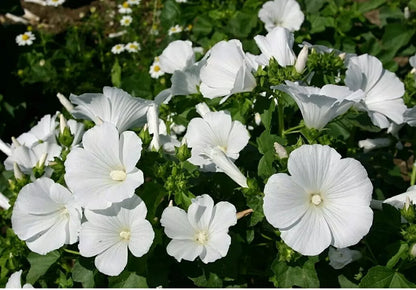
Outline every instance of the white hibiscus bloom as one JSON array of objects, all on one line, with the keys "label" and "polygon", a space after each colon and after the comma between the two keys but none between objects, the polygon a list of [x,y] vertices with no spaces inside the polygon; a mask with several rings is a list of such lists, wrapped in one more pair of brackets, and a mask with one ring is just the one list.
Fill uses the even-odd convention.
[{"label": "white hibiscus bloom", "polygon": [[360,89],[364,91],[366,95],[360,104],[359,108],[367,111],[374,125],[383,128],[388,128],[392,121],[398,124],[404,123],[404,114],[407,109],[405,105],[402,97],[404,93],[404,85],[394,73],[383,69],[382,64],[376,57],[366,54],[359,56],[350,58],[348,64],[348,68],[346,72],[345,83],[351,90],[356,90]]},{"label": "white hibiscus bloom", "polygon": [[204,97],[212,99],[217,97],[226,96],[223,101],[231,95],[236,93],[252,91],[256,85],[256,81],[252,73],[253,68],[250,64],[249,60],[244,53],[241,42],[238,40],[234,39],[227,41],[221,41],[214,45],[210,51],[205,65],[201,68],[200,73],[201,82],[200,89],[201,92]]},{"label": "white hibiscus bloom", "polygon": [[363,256],[362,255],[359,251],[355,250],[350,250],[349,248],[345,248],[337,249],[333,247],[330,247],[328,253],[329,261],[330,259],[329,265],[333,267],[335,269],[341,269],[347,265],[361,258]]},{"label": "white hibiscus bloom", "polygon": [[405,205],[406,201],[409,200],[412,204],[416,204],[416,185],[414,185],[409,187],[406,191],[406,192],[396,195],[385,200],[384,201],[383,203],[386,203],[391,205],[399,209],[402,209]]},{"label": "white hibiscus bloom", "polygon": [[295,150],[289,155],[288,164],[288,170],[291,175],[280,173],[272,175],[267,182],[264,191],[264,213],[267,221],[280,230],[282,240],[293,249],[303,255],[311,256],[319,254],[331,245],[338,248],[345,248],[356,244],[367,234],[371,226],[374,214],[370,208],[371,197],[373,188],[365,169],[357,160],[350,158],[341,159],[340,155],[330,146],[314,145],[304,145]]},{"label": "white hibiscus bloom", "polygon": [[326,85],[321,88],[306,86],[302,86],[294,82],[286,81],[286,85],[279,85],[272,88],[277,89],[287,93],[295,100],[302,114],[305,124],[309,128],[314,128],[319,130],[323,128],[332,120],[336,117],[344,113],[353,105],[361,100],[364,96],[364,92],[360,90],[353,92],[348,87],[333,85]]},{"label": "white hibiscus bloom", "polygon": [[228,250],[232,240],[228,234],[229,227],[235,225],[237,221],[235,208],[230,202],[220,202],[215,205],[213,200],[209,195],[205,194],[193,199],[187,213],[183,210],[174,206],[167,207],[163,212],[160,220],[166,235],[172,239],[167,247],[168,254],[172,256],[178,261],[184,260],[193,261],[199,256],[203,263],[208,263],[213,262],[227,255]]},{"label": "white hibiscus bloom", "polygon": [[61,113],[56,112],[53,116],[49,114],[42,117],[40,121],[33,127],[29,131],[22,134],[16,138],[18,142],[22,145],[26,145],[26,146],[30,147],[35,144],[45,142],[56,143],[55,134],[58,123],[55,118]]},{"label": "white hibiscus bloom", "polygon": [[304,15],[300,8],[300,5],[294,0],[276,0],[272,1],[269,1],[263,4],[262,8],[259,10],[258,15],[261,21],[265,23],[265,27],[267,31],[271,31],[276,27],[283,27],[293,32],[299,30],[304,20]]},{"label": "white hibiscus bloom", "polygon": [[78,241],[78,235],[81,225],[82,210],[75,200],[74,196],[68,189],[48,178],[42,177],[24,186],[19,193],[14,206],[11,219],[13,230],[20,239],[26,241],[28,248],[32,251],[42,255],[52,251],[61,247],[65,244],[73,244]]},{"label": "white hibiscus bloom", "polygon": [[191,152],[192,156],[187,160],[193,164],[199,166],[205,170],[215,172],[215,171],[224,172],[237,183],[243,187],[247,187],[246,178],[240,171],[233,161],[239,157],[239,153],[247,144],[249,139],[249,135],[248,131],[242,123],[238,121],[232,121],[231,116],[223,111],[217,112],[208,112],[201,118],[193,118],[188,125],[187,132],[184,137],[189,147],[192,148]]},{"label": "white hibiscus bloom", "polygon": [[124,131],[120,136],[115,126],[110,123],[106,122],[101,125],[97,125],[85,133],[82,140],[83,148],[75,148],[69,153],[65,162],[65,180],[68,186],[79,200],[82,206],[89,209],[103,209],[108,207],[114,202],[119,202],[134,195],[135,189],[142,184],[144,180],[142,171],[135,167],[141,155],[142,145],[141,139],[132,131]]},{"label": "white hibiscus bloom", "polygon": [[361,140],[358,142],[358,146],[361,148],[363,148],[364,153],[366,153],[372,150],[379,148],[388,147],[392,143],[391,139],[387,138],[376,138],[372,139],[368,138],[367,139]]},{"label": "white hibiscus bloom", "polygon": [[416,127],[416,105],[415,107],[408,109],[407,108],[404,114],[404,122],[405,122],[409,125],[413,127]]},{"label": "white hibiscus bloom", "polygon": [[198,88],[201,82],[200,75],[201,68],[206,64],[206,60],[204,59],[192,65],[187,67],[182,70],[176,70],[173,74],[171,78],[171,84],[172,82],[171,90],[172,96],[194,94],[199,93]]},{"label": "white hibiscus bloom", "polygon": [[70,97],[70,101],[77,106],[70,112],[75,118],[90,120],[96,124],[100,124],[103,122],[110,122],[114,124],[120,132],[136,127],[143,126],[146,122],[146,116],[149,106],[155,103],[153,101],[133,97],[123,90],[113,87],[103,87],[103,94],[99,93],[86,93],[78,96],[71,94]]},{"label": "white hibiscus bloom", "polygon": [[110,276],[116,276],[120,274],[127,265],[128,255],[128,250],[136,257],[141,257],[149,251],[154,238],[154,232],[150,223],[146,220],[147,208],[143,201],[138,196],[134,195],[130,198],[126,199],[119,203],[115,203],[110,207],[104,210],[85,210],[85,215],[87,222],[83,223],[80,235],[79,249],[82,256],[87,257],[91,257],[96,256],[95,261],[95,265],[100,272]]},{"label": "white hibiscus bloom", "polygon": [[21,280],[22,270],[20,270],[18,271],[13,273],[9,278],[5,286],[5,288],[34,288],[31,284],[27,283],[22,286]]},{"label": "white hibiscus bloom", "polygon": [[280,66],[285,67],[289,65],[294,65],[296,60],[296,56],[292,49],[294,41],[294,35],[288,30],[281,27],[277,27],[272,30],[265,36],[259,35],[255,36],[254,39],[262,54],[256,59],[259,64],[263,65],[267,65],[272,57],[277,61]]},{"label": "white hibiscus bloom", "polygon": [[195,56],[194,52],[192,48],[192,42],[190,41],[177,40],[170,43],[163,51],[159,58],[160,67],[164,72],[172,74],[177,70],[182,70],[187,67],[192,66],[195,62]]}]

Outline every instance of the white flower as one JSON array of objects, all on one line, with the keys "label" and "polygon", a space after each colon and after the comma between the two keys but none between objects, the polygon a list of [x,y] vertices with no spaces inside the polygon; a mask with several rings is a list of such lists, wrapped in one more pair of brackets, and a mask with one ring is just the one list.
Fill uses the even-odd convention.
[{"label": "white flower", "polygon": [[182,70],[175,70],[171,78],[171,84],[172,82],[171,90],[172,96],[182,95],[195,94],[199,93],[198,88],[201,82],[200,75],[201,68],[206,64],[206,60],[204,59],[192,65],[187,67]]},{"label": "white flower", "polygon": [[384,201],[383,203],[386,203],[391,205],[399,209],[403,208],[405,204],[407,199],[409,199],[412,204],[416,204],[416,185],[413,185],[408,188],[406,192],[396,195],[385,200]]},{"label": "white flower", "polygon": [[414,71],[416,68],[416,54],[414,55],[413,56],[409,58],[409,63],[413,68]]},{"label": "white flower", "polygon": [[30,31],[28,31],[24,33],[17,36],[16,37],[16,42],[19,46],[32,45],[34,40],[36,39],[35,35]]},{"label": "white flower", "polygon": [[123,200],[122,202],[113,204],[109,209],[95,211],[85,210],[85,216],[88,221],[82,224],[82,228],[80,234],[80,240],[79,244],[80,254],[85,257],[91,257],[96,256],[95,261],[95,265],[100,272],[110,276],[116,276],[120,274],[127,265],[128,255],[128,250],[136,257],[141,257],[149,251],[154,238],[154,232],[150,223],[145,219],[147,212],[146,206],[142,200],[134,194],[131,198]]},{"label": "white flower", "polygon": [[280,66],[285,67],[289,65],[294,65],[296,60],[296,56],[292,49],[294,41],[294,35],[288,30],[281,27],[277,27],[272,30],[265,36],[258,35],[254,37],[256,43],[262,53],[256,60],[259,64],[263,65],[267,65],[272,57],[277,61]]},{"label": "white flower", "polygon": [[408,109],[407,108],[404,114],[404,122],[405,122],[409,125],[413,127],[416,127],[416,105],[415,107]]},{"label": "white flower", "polygon": [[128,4],[134,6],[135,5],[139,5],[141,0],[127,0]]},{"label": "white flower", "polygon": [[168,35],[176,34],[181,32],[183,31],[183,27],[177,24],[178,25],[175,25],[169,28],[168,33]]},{"label": "white flower", "polygon": [[192,47],[192,42],[180,40],[177,40],[170,43],[163,51],[159,58],[160,67],[164,72],[172,74],[177,70],[182,70],[187,67],[192,66],[195,62],[195,56]]},{"label": "white flower", "polygon": [[81,220],[82,214],[81,207],[77,204],[73,195],[68,189],[48,178],[42,177],[24,186],[19,193],[14,206],[11,219],[13,230],[20,239],[26,241],[28,248],[32,251],[42,255],[59,248],[65,244],[72,244],[78,241],[78,235],[81,225]]},{"label": "white flower", "polygon": [[201,69],[200,74],[201,82],[200,90],[203,96],[211,99],[222,96],[229,96],[236,93],[252,91],[256,85],[255,79],[251,72],[252,68],[249,63],[243,51],[241,41],[234,39],[227,41],[221,41],[214,45],[210,51],[207,62]]},{"label": "white flower", "polygon": [[361,140],[358,142],[358,146],[364,150],[364,153],[366,153],[374,149],[379,148],[387,147],[391,144],[391,140],[388,138],[378,138],[372,139],[366,138],[368,139]]},{"label": "white flower", "polygon": [[388,128],[391,121],[400,124],[404,121],[403,116],[406,110],[406,107],[402,97],[404,93],[404,85],[394,73],[383,69],[382,64],[376,57],[365,54],[357,57],[351,57],[348,63],[348,68],[346,72],[345,83],[351,90],[355,90],[362,89],[366,95],[360,104],[359,108],[367,111],[374,125],[383,128]]},{"label": "white flower", "polygon": [[52,6],[57,7],[61,5],[66,1],[64,0],[46,0],[46,5],[48,6]]},{"label": "white flower", "polygon": [[304,119],[305,125],[309,128],[314,128],[320,130],[325,127],[328,123],[336,117],[344,113],[354,104],[358,102],[363,98],[364,94],[360,89],[354,92],[347,87],[334,85],[325,85],[320,89],[315,87],[303,86],[293,82],[286,81],[286,85],[279,85],[272,88],[277,89],[287,93],[296,101]]},{"label": "white flower", "polygon": [[188,147],[192,148],[191,152],[192,156],[187,160],[193,164],[199,166],[205,170],[215,172],[215,171],[224,172],[242,187],[247,187],[246,178],[240,171],[234,162],[239,156],[239,152],[247,145],[249,138],[249,133],[243,124],[238,121],[232,121],[231,116],[223,111],[217,112],[208,112],[201,118],[194,118],[189,122],[186,135],[184,137],[187,141]]},{"label": "white flower", "polygon": [[125,45],[125,48],[128,52],[133,53],[138,52],[141,48],[140,44],[138,42],[134,41],[135,42],[130,42]]},{"label": "white flower", "polygon": [[373,213],[369,206],[373,188],[365,169],[357,160],[350,158],[341,159],[341,157],[332,147],[317,145],[303,145],[291,153],[288,160],[288,170],[291,175],[280,173],[272,175],[267,182],[264,191],[264,213],[267,221],[280,230],[282,240],[295,251],[307,256],[318,255],[330,245],[339,248],[343,248],[354,245],[360,241],[368,232],[371,226],[373,218]]},{"label": "white flower", "polygon": [[123,2],[124,3],[118,5],[118,10],[119,8],[118,12],[122,14],[128,14],[132,13],[132,9],[129,7],[129,3],[130,2],[127,1]]},{"label": "white flower", "polygon": [[130,26],[131,22],[132,24],[133,18],[129,15],[124,15],[120,21],[120,25],[123,26]]},{"label": "white flower", "polygon": [[82,206],[89,209],[103,209],[109,207],[112,203],[121,201],[134,195],[134,190],[144,182],[142,171],[135,167],[141,155],[142,145],[141,139],[132,131],[124,131],[120,136],[115,126],[105,121],[102,125],[97,125],[85,133],[82,140],[83,148],[75,148],[69,153],[65,162],[65,180],[68,186],[79,200]]},{"label": "white flower", "polygon": [[359,259],[363,256],[362,255],[359,251],[355,250],[350,250],[349,248],[345,248],[337,249],[333,247],[329,248],[328,256],[330,261],[329,264],[331,266],[335,269],[341,269],[350,263]]},{"label": "white flower", "polygon": [[18,271],[13,273],[9,278],[5,286],[5,288],[33,288],[33,286],[31,284],[27,283],[22,286],[21,280],[22,270],[20,270]]},{"label": "white flower", "polygon": [[149,106],[154,103],[152,101],[139,98],[135,98],[123,90],[114,87],[103,87],[103,94],[97,93],[88,93],[77,96],[72,94],[70,96],[71,103],[78,105],[70,113],[76,118],[90,120],[97,124],[101,124],[103,122],[110,122],[116,125],[116,126],[120,132],[146,124],[146,114]]},{"label": "white flower", "polygon": [[258,15],[261,21],[265,23],[265,27],[267,31],[271,31],[276,27],[283,27],[293,32],[299,30],[304,20],[304,15],[300,8],[299,4],[294,0],[276,0],[272,1],[269,1],[263,4],[262,8],[259,10]]},{"label": "white flower", "polygon": [[150,65],[149,74],[150,74],[152,78],[158,79],[161,76],[165,74],[165,72],[161,69],[159,60],[157,59],[159,58],[155,58],[155,59],[151,66]]},{"label": "white flower", "polygon": [[307,45],[305,45],[301,48],[303,49],[300,51],[296,60],[295,67],[296,72],[301,73],[304,71],[307,62],[309,49]]},{"label": "white flower", "polygon": [[205,194],[193,199],[191,204],[188,209],[188,213],[178,207],[172,206],[165,208],[162,214],[161,223],[167,236],[172,239],[167,248],[168,254],[172,256],[178,261],[184,260],[193,261],[199,256],[203,263],[208,263],[213,262],[227,255],[228,250],[232,240],[228,234],[229,227],[235,225],[237,221],[235,208],[230,202],[220,202],[215,205],[213,200],[209,195]]},{"label": "white flower", "polygon": [[124,44],[117,44],[115,45],[111,48],[111,52],[114,54],[119,54],[125,50],[125,48]]},{"label": "white flower", "polygon": [[177,3],[187,3],[187,0],[176,0]]}]

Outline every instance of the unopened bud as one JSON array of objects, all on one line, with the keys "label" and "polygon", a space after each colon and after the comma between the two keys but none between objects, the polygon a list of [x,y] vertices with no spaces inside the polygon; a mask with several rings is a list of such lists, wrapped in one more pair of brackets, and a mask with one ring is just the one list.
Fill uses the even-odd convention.
[{"label": "unopened bud", "polygon": [[416,243],[414,243],[410,248],[409,253],[411,257],[416,258]]},{"label": "unopened bud", "polygon": [[209,111],[210,113],[210,110],[207,104],[205,103],[200,103],[196,105],[196,110],[198,114],[202,117],[204,117]]},{"label": "unopened bud", "polygon": [[70,101],[62,94],[61,93],[57,93],[58,100],[60,101],[60,102],[68,112],[71,112],[74,108],[74,107]]},{"label": "unopened bud", "polygon": [[280,159],[283,159],[288,158],[288,154],[286,150],[283,146],[276,142],[274,142],[274,148],[276,153]]},{"label": "unopened bud", "polygon": [[179,147],[175,147],[176,155],[181,162],[185,161],[191,157],[191,153],[187,145],[188,144],[183,144]]},{"label": "unopened bud", "polygon": [[16,162],[14,162],[13,165],[14,175],[16,179],[16,180],[20,180],[24,178],[24,175],[20,168]]},{"label": "unopened bud", "polygon": [[404,9],[404,17],[406,20],[410,18],[410,12],[409,7],[406,6]]},{"label": "unopened bud", "polygon": [[6,144],[5,142],[0,139],[0,151],[1,151],[8,156],[12,155],[10,145]]},{"label": "unopened bud", "polygon": [[11,137],[12,143],[15,147],[17,147],[21,146],[20,142],[14,137]]},{"label": "unopened bud", "polygon": [[47,153],[43,153],[40,158],[36,165],[36,167],[41,168],[44,166],[47,159],[48,154]]},{"label": "unopened bud", "polygon": [[304,70],[305,69],[308,57],[308,46],[306,45],[304,45],[297,58],[295,65],[295,69],[297,73],[302,73]]},{"label": "unopened bud", "polygon": [[342,60],[344,60],[346,57],[346,53],[344,52],[338,55],[338,57]]},{"label": "unopened bud", "polygon": [[414,207],[409,197],[407,195],[406,199],[406,203],[405,201],[403,208],[399,211],[401,211],[401,215],[409,222],[411,222],[415,221],[416,217],[416,215]]},{"label": "unopened bud", "polygon": [[261,116],[257,111],[254,116],[254,119],[257,126],[259,126],[261,122]]},{"label": "unopened bud", "polygon": [[61,115],[60,113],[59,117],[60,125],[60,134],[64,134],[64,131],[67,126],[67,123],[65,118],[62,113]]},{"label": "unopened bud", "polygon": [[236,213],[237,220],[242,218],[243,217],[247,216],[253,212],[253,210],[252,209],[249,209]]},{"label": "unopened bud", "polygon": [[168,206],[168,207],[172,207],[173,205],[173,200],[170,200]]}]

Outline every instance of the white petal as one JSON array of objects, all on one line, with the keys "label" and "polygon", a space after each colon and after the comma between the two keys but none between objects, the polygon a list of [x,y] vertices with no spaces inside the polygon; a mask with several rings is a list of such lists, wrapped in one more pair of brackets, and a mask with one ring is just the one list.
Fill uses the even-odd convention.
[{"label": "white petal", "polygon": [[237,222],[236,214],[236,210],[235,206],[228,202],[219,202],[213,207],[213,211],[212,215],[213,215],[209,228],[211,233],[223,232],[227,233],[230,226],[234,226]]},{"label": "white petal", "polygon": [[120,158],[125,167],[126,172],[130,172],[136,165],[141,156],[142,146],[142,142],[140,138],[134,132],[130,131],[125,131],[120,136]]},{"label": "white petal", "polygon": [[192,199],[192,203],[188,209],[188,220],[194,229],[199,230],[208,230],[209,226],[211,220],[214,203],[213,199],[207,194],[202,195]]},{"label": "white petal", "polygon": [[195,58],[194,53],[192,49],[192,42],[188,41],[177,40],[172,42],[166,47],[162,53],[159,58],[160,66],[162,70],[168,73],[174,73],[175,70],[182,70],[186,67],[191,65],[195,62]]},{"label": "white petal", "polygon": [[216,260],[226,256],[230,245],[231,243],[231,239],[229,235],[225,233],[216,233],[218,234],[213,234],[209,239],[208,243],[206,244],[204,249],[200,255],[201,260],[205,263],[208,263],[216,261]]},{"label": "white petal", "polygon": [[126,242],[121,241],[100,254],[95,258],[95,265],[99,271],[107,275],[112,276],[117,276],[123,271],[127,264],[128,253],[127,246]]},{"label": "white petal", "polygon": [[188,220],[187,213],[183,210],[177,207],[168,207],[164,209],[160,222],[164,229],[165,233],[169,238],[176,239],[192,239],[195,233],[193,228],[191,224],[190,224]]},{"label": "white petal", "polygon": [[131,229],[131,235],[128,247],[133,255],[137,257],[141,257],[148,252],[152,244],[154,237],[154,232],[150,223],[146,220],[142,219],[143,220],[137,220],[132,224]]},{"label": "white petal", "polygon": [[179,262],[183,259],[189,261],[193,261],[201,254],[203,250],[203,246],[198,244],[192,240],[182,240],[174,239],[168,244],[167,249],[167,253],[171,256],[172,256]]}]

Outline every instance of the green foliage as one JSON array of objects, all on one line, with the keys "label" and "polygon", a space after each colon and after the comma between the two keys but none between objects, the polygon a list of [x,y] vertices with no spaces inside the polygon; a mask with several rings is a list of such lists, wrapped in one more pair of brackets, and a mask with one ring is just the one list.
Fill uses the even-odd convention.
[{"label": "green foliage", "polygon": [[415,288],[416,284],[409,281],[402,275],[404,274],[399,273],[394,270],[387,267],[381,266],[376,266],[371,268],[368,272],[363,278],[359,285],[360,287],[365,288]]}]

